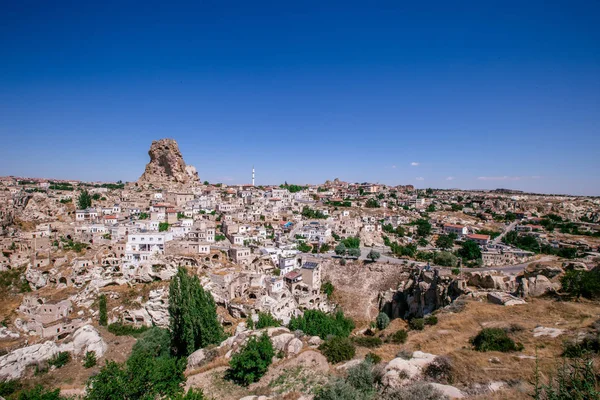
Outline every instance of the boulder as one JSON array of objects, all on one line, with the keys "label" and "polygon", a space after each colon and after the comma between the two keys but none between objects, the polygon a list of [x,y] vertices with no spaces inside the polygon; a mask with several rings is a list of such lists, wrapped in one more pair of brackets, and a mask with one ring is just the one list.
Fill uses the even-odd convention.
[{"label": "boulder", "polygon": [[507,293],[499,292],[488,292],[487,295],[487,300],[492,303],[495,304],[509,306],[524,304],[526,304],[525,301],[517,297],[511,295]]},{"label": "boulder", "polygon": [[286,352],[288,356],[297,354],[302,350],[303,346],[303,344],[301,340],[297,338],[292,338],[287,345]]},{"label": "boulder", "polygon": [[313,347],[317,347],[321,345],[323,341],[319,336],[313,336],[309,338],[308,342],[309,346]]},{"label": "boulder", "polygon": [[199,349],[194,352],[190,355],[188,356],[187,363],[187,369],[190,370],[200,366],[207,357],[203,349]]},{"label": "boulder", "polygon": [[525,278],[536,277],[541,275],[547,278],[551,279],[564,273],[564,270],[560,267],[551,264],[539,263],[532,263],[527,266],[523,272],[523,275]]},{"label": "boulder", "polygon": [[456,399],[463,398],[466,396],[465,395],[462,391],[457,388],[453,386],[445,385],[437,383],[428,383],[433,387],[441,392],[446,396],[451,399]]},{"label": "boulder", "polygon": [[106,351],[108,347],[96,329],[91,325],[85,325],[73,332],[72,341],[72,352],[76,354],[84,354],[87,352],[94,352],[97,357],[102,357]]},{"label": "boulder", "polygon": [[564,333],[564,330],[555,328],[548,328],[540,326],[536,327],[533,331],[533,336],[535,337],[548,336],[552,338],[556,338]]},{"label": "boulder", "polygon": [[274,349],[277,351],[285,351],[288,344],[291,340],[295,338],[294,334],[290,333],[284,333],[279,335],[278,335],[271,338],[271,340],[273,344]]}]

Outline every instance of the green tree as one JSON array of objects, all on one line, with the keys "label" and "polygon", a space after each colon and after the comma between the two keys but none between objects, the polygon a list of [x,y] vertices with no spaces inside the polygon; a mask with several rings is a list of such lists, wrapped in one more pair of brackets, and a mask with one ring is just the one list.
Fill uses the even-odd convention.
[{"label": "green tree", "polygon": [[375,199],[371,198],[370,199],[369,198],[365,204],[365,207],[370,208],[379,208],[380,206],[379,202]]},{"label": "green tree", "polygon": [[290,331],[301,330],[306,334],[312,336],[318,336],[325,340],[329,335],[347,337],[355,327],[352,320],[345,317],[342,311],[339,311],[334,314],[328,314],[318,310],[306,310],[302,316],[296,317],[292,317],[288,325]]},{"label": "green tree", "polygon": [[300,252],[307,253],[311,251],[312,247],[304,242],[302,241],[298,243],[297,248]]},{"label": "green tree", "polygon": [[353,257],[360,257],[361,253],[361,250],[358,248],[350,248],[347,252],[348,256]]},{"label": "green tree", "polygon": [[190,277],[184,268],[179,268],[178,273],[171,279],[169,295],[169,305],[171,340],[174,353],[179,356],[186,356],[198,349],[211,344],[219,343],[223,338],[223,330],[217,318],[216,307],[214,300],[211,294],[203,289],[197,276]]},{"label": "green tree", "polygon": [[376,320],[376,326],[377,324],[378,329],[382,330],[386,328],[389,324],[390,323],[390,319],[386,313],[380,312],[377,317]]},{"label": "green tree", "polygon": [[337,245],[334,250],[337,255],[339,256],[343,256],[346,254],[347,250],[345,245],[343,244],[345,243],[341,243]]},{"label": "green tree", "polygon": [[19,400],[61,400],[62,398],[60,395],[60,389],[46,389],[41,385],[37,384],[33,389],[22,391],[19,394],[17,398]]},{"label": "green tree", "polygon": [[102,326],[107,326],[108,321],[107,316],[107,303],[106,296],[103,294],[99,296],[99,324]]},{"label": "green tree", "polygon": [[167,231],[169,228],[169,223],[167,222],[160,222],[159,225],[159,232]]},{"label": "green tree", "polygon": [[449,252],[440,252],[435,255],[433,262],[437,265],[451,267],[453,267],[457,265],[458,260],[456,256]]},{"label": "green tree", "polygon": [[84,358],[84,367],[86,368],[90,368],[96,365],[97,361],[96,357],[96,353],[93,351],[87,351]]},{"label": "green tree", "polygon": [[319,349],[327,359],[330,363],[335,364],[340,362],[349,360],[353,358],[355,354],[355,347],[351,340],[346,337],[342,337],[336,336],[327,340],[319,346]]},{"label": "green tree", "polygon": [[422,237],[428,236],[431,232],[432,227],[430,223],[427,219],[420,219],[415,222],[415,225],[417,225],[417,234]]},{"label": "green tree", "polygon": [[258,314],[258,320],[256,324],[256,329],[260,329],[268,327],[277,327],[281,325],[281,322],[271,315],[273,314],[260,312]]},{"label": "green tree", "polygon": [[330,299],[333,294],[334,290],[335,290],[334,286],[331,282],[327,281],[321,285],[321,291],[326,294],[327,298]]},{"label": "green tree", "polygon": [[381,257],[380,253],[372,249],[371,249],[367,256],[367,258],[374,262]]},{"label": "green tree", "polygon": [[227,378],[243,386],[247,386],[252,383],[258,381],[267,371],[275,354],[272,343],[267,335],[263,334],[259,338],[251,337],[246,344],[238,353],[234,354],[230,362],[230,367],[226,375]]},{"label": "green tree", "polygon": [[78,208],[82,210],[89,208],[92,204],[92,199],[89,193],[86,189],[82,189],[80,193],[78,200]]},{"label": "green tree", "polygon": [[461,248],[458,250],[458,254],[464,259],[469,260],[474,260],[478,259],[482,257],[481,252],[479,245],[475,242],[471,240],[468,240],[463,243]]},{"label": "green tree", "polygon": [[436,241],[436,246],[441,249],[446,250],[452,249],[453,245],[454,245],[454,241],[450,236],[446,235],[440,235]]},{"label": "green tree", "polygon": [[432,203],[433,204],[428,204],[430,205],[426,208],[426,212],[430,213],[431,212],[435,212],[436,210],[436,208],[434,204]]}]

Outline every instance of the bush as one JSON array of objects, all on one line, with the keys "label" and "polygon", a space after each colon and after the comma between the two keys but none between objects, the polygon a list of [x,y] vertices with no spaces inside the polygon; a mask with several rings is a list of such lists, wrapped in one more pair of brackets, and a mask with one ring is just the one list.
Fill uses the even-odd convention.
[{"label": "bush", "polygon": [[351,386],[360,392],[368,396],[370,394],[374,394],[375,390],[375,378],[373,372],[373,365],[368,361],[364,361],[359,364],[353,367],[349,368],[346,380]]},{"label": "bush", "polygon": [[258,314],[258,320],[255,326],[257,328],[255,329],[260,329],[268,327],[277,327],[281,325],[280,321],[271,315],[273,314],[260,312]]},{"label": "bush", "polygon": [[341,379],[335,379],[318,389],[314,396],[314,400],[366,400],[366,398],[346,381]]},{"label": "bush", "polygon": [[600,337],[596,336],[585,336],[581,341],[571,342],[563,342],[563,356],[570,358],[578,358],[583,356],[587,354],[598,354],[600,351]]},{"label": "bush", "polygon": [[449,358],[444,356],[437,356],[432,363],[429,364],[425,369],[424,374],[436,382],[446,384],[452,384],[453,380],[453,369],[452,364]]},{"label": "bush", "polygon": [[0,396],[6,397],[10,395],[20,389],[22,385],[21,384],[19,380],[8,380],[6,381],[0,381]]},{"label": "bush", "polygon": [[136,327],[136,326],[124,324],[120,322],[116,322],[108,326],[108,331],[117,336],[130,336],[137,337],[151,328],[144,326]]},{"label": "bush", "polygon": [[600,398],[600,386],[598,381],[597,372],[594,367],[593,360],[580,358],[561,363],[555,376],[551,378],[547,384],[540,383],[540,375],[536,358],[536,368],[534,393],[532,397],[537,400],[568,400],[575,399],[579,400]]},{"label": "bush", "polygon": [[18,394],[18,400],[61,400],[60,389],[46,389],[40,385],[36,385],[33,389],[22,391]]},{"label": "bush", "polygon": [[343,311],[339,311],[334,314],[328,314],[318,310],[306,310],[302,316],[298,317],[292,317],[288,325],[290,331],[301,330],[306,334],[312,336],[318,336],[322,339],[326,339],[330,335],[343,337],[347,337],[354,328],[354,324],[352,320],[344,317]]},{"label": "bush", "polygon": [[390,319],[386,313],[380,312],[377,317],[376,320],[377,328],[381,330],[385,329],[389,324],[390,323]]},{"label": "bush", "polygon": [[402,329],[400,329],[390,336],[389,338],[393,343],[397,344],[401,344],[405,343],[408,337],[408,334],[406,330]]},{"label": "bush", "polygon": [[90,368],[96,365],[97,361],[96,357],[96,353],[93,351],[89,351],[87,352],[86,352],[84,360],[84,367],[86,368]]},{"label": "bush", "polygon": [[381,361],[381,357],[375,353],[369,352],[365,357],[365,361],[367,361],[374,365],[380,363]]},{"label": "bush", "polygon": [[461,268],[453,268],[451,271],[453,275],[459,275],[461,270],[459,269]]},{"label": "bush", "polygon": [[425,325],[435,325],[438,323],[438,319],[437,316],[433,315],[428,315],[430,316],[425,317],[424,321]]},{"label": "bush", "polygon": [[352,342],[348,338],[338,337],[333,337],[320,345],[319,349],[325,356],[330,363],[335,364],[340,362],[349,360],[353,358],[355,354],[355,348]]},{"label": "bush", "polygon": [[423,318],[414,318],[409,321],[409,326],[411,330],[423,330],[425,325],[424,320]]},{"label": "bush", "polygon": [[456,256],[449,252],[443,251],[436,254],[433,261],[437,265],[445,266],[450,267],[455,267],[457,264],[458,260]]},{"label": "bush", "polygon": [[352,338],[352,340],[357,346],[371,348],[375,348],[381,346],[383,343],[382,339],[378,337],[372,336],[357,336]]},{"label": "bush", "polygon": [[495,328],[485,328],[480,331],[480,333],[471,340],[471,342],[477,351],[485,352],[488,351],[498,351],[502,352],[519,351],[524,347],[520,344],[516,344],[507,334],[503,329]]},{"label": "bush", "polygon": [[332,283],[328,281],[326,282],[324,282],[321,286],[321,291],[326,294],[327,298],[330,299],[335,289]]},{"label": "bush", "polygon": [[104,326],[108,325],[107,324],[107,302],[106,297],[103,293],[99,298],[99,325]]},{"label": "bush", "polygon": [[227,378],[243,386],[247,386],[252,383],[258,381],[267,371],[275,354],[272,343],[267,335],[263,334],[259,338],[251,337],[239,353],[234,354],[230,362],[230,367],[226,375]]},{"label": "bush", "polygon": [[381,398],[381,400],[447,400],[448,398],[439,390],[427,383],[423,382],[417,382],[410,385],[388,391]]},{"label": "bush", "polygon": [[590,299],[600,296],[600,269],[593,269],[595,270],[587,271],[571,270],[567,271],[561,279],[562,290],[568,294],[577,298],[583,297]]},{"label": "bush", "polygon": [[60,368],[67,364],[71,359],[71,355],[69,352],[63,351],[65,352],[60,352],[53,356],[47,363],[51,366],[55,366],[56,368]]}]

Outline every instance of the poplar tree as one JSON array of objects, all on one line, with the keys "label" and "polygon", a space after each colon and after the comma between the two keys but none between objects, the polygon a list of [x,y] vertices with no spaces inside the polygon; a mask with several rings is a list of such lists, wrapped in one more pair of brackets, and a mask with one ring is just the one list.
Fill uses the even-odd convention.
[{"label": "poplar tree", "polygon": [[176,356],[188,356],[196,350],[205,347],[210,344],[220,343],[224,336],[222,327],[217,318],[216,307],[214,300],[210,292],[204,290],[197,276],[189,276],[185,269],[180,267],[177,273],[172,279],[170,284],[169,305],[171,340],[172,349]]}]

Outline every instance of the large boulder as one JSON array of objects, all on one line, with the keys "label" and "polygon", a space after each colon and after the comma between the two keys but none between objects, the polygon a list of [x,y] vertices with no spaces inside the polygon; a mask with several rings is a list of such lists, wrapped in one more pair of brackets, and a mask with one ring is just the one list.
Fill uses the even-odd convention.
[{"label": "large boulder", "polygon": [[532,263],[527,266],[523,272],[523,276],[526,278],[537,277],[541,275],[549,279],[552,279],[564,273],[563,268],[555,265],[543,263]]},{"label": "large boulder", "polygon": [[152,143],[149,151],[150,161],[147,165],[143,174],[138,181],[139,184],[188,184],[199,183],[199,178],[197,172],[194,167],[186,165],[177,143],[174,139],[161,139]]},{"label": "large boulder", "polygon": [[399,357],[394,359],[389,362],[384,369],[384,374],[382,380],[383,384],[390,387],[397,387],[401,386],[409,380],[414,379],[421,375],[424,368],[435,360],[436,356],[432,354],[417,351],[412,354],[412,356],[409,360]]}]

